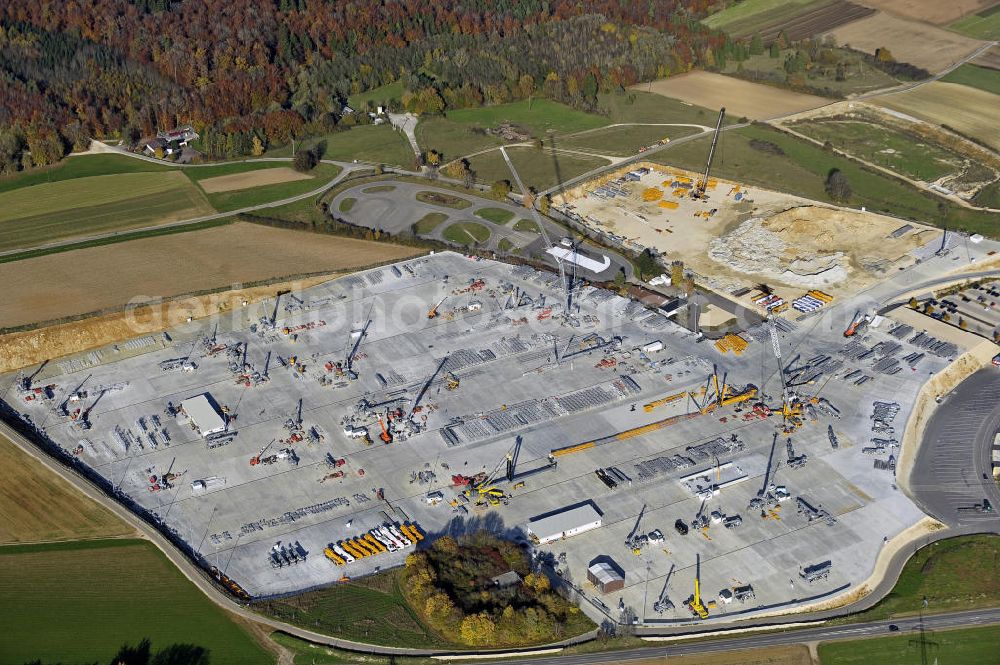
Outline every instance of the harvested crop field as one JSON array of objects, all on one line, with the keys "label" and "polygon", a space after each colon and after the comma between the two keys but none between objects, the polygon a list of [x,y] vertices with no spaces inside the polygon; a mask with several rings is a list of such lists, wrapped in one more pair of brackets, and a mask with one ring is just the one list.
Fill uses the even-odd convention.
[{"label": "harvested crop field", "polygon": [[157,237],[45,256],[0,265],[0,283],[5,284],[5,296],[0,303],[0,329],[92,312],[122,305],[138,297],[167,297],[279,277],[324,272],[336,272],[409,257],[421,252],[417,249],[388,244],[280,229],[246,223],[235,224],[175,235]]},{"label": "harvested crop field", "polygon": [[80,493],[67,482],[45,467],[6,438],[0,434],[0,469],[3,469],[0,485],[0,544],[44,542],[134,535],[134,530],[109,511]]},{"label": "harvested crop field", "polygon": [[726,106],[728,114],[734,117],[745,116],[752,119],[761,120],[816,108],[827,104],[831,101],[817,96],[799,93],[702,71],[688,73],[642,85],[658,94],[690,103],[714,109]]},{"label": "harvested crop field", "polygon": [[954,21],[968,14],[976,12],[996,2],[996,0],[952,0],[948,2],[929,2],[925,0],[864,0],[866,4],[872,7],[916,20],[941,25]]},{"label": "harvested crop field", "polygon": [[945,125],[968,137],[972,137],[996,149],[1000,149],[1000,134],[995,130],[1000,123],[1000,96],[959,84],[936,81],[907,92],[878,97],[870,101],[879,105],[940,125]]},{"label": "harvested crop field", "polygon": [[246,189],[254,187],[263,186],[295,181],[313,179],[312,175],[298,172],[288,167],[279,167],[213,177],[201,180],[199,184],[206,193],[214,193]]},{"label": "harvested crop field", "polygon": [[973,60],[972,63],[979,66],[996,70],[1000,70],[1000,46],[994,46]]},{"label": "harvested crop field", "polygon": [[930,25],[880,12],[869,17],[846,24],[830,31],[837,43],[870,53],[880,48],[887,48],[898,62],[905,62],[932,72],[938,72],[964,58],[982,46],[982,42]]}]

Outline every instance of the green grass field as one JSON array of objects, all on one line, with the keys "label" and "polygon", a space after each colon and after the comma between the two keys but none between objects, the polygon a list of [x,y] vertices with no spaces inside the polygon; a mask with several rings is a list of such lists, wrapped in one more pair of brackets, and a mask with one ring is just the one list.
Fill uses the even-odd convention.
[{"label": "green grass field", "polygon": [[[339,174],[342,170],[339,166],[320,163],[310,173],[314,178],[306,180],[299,180],[232,191],[207,194],[207,198],[215,209],[219,211],[230,211],[291,197],[318,189]],[[288,163],[269,163],[268,167],[288,167]],[[237,165],[225,165],[219,169]],[[215,175],[225,175],[225,173],[218,173]]]},{"label": "green grass field", "polygon": [[393,185],[378,185],[362,189],[363,193],[370,194],[387,192],[395,190],[397,188]]},{"label": "green grass field", "polygon": [[401,80],[375,88],[371,90],[349,96],[349,105],[357,111],[361,111],[367,102],[371,101],[377,104],[394,98],[398,100],[402,98],[404,90],[403,82]]},{"label": "green grass field", "polygon": [[998,181],[986,186],[977,193],[972,201],[977,205],[993,208],[1000,208],[1000,181]]},{"label": "green grass field", "polygon": [[[882,665],[910,665],[921,662],[920,632],[912,631],[879,638],[822,643],[817,647],[822,665],[867,665],[871,663]],[[926,632],[923,637],[929,644],[925,646],[928,658],[927,663],[958,663],[972,665],[984,665],[997,662],[997,646],[1000,642],[1000,625],[966,629]]]},{"label": "green grass field", "polygon": [[516,231],[526,232],[539,233],[539,227],[533,220],[521,219],[514,224],[513,229]]},{"label": "green grass field", "polygon": [[290,163],[274,162],[254,162],[241,161],[184,168],[183,172],[191,181],[196,183],[211,178],[274,168],[289,167]]},{"label": "green grass field", "polygon": [[524,127],[534,136],[543,136],[549,130],[562,134],[571,133],[603,126],[609,124],[608,118],[575,110],[565,105],[542,98],[535,98],[531,100],[523,100],[500,105],[450,111],[447,116],[450,121],[469,126],[492,127],[506,121]]},{"label": "green grass field", "polygon": [[475,215],[499,225],[505,224],[511,220],[515,215],[514,213],[508,210],[500,208],[485,207],[475,211]]},{"label": "green grass field", "polygon": [[176,167],[148,162],[123,155],[109,154],[98,155],[83,155],[68,157],[55,165],[33,169],[15,175],[0,177],[0,193],[30,186],[95,176],[129,173],[172,171]]},{"label": "green grass field", "polygon": [[966,16],[951,24],[948,28],[967,36],[984,40],[1000,40],[1000,5],[995,5],[978,13]]},{"label": "green grass field", "polygon": [[[964,64],[941,79],[946,82],[956,83],[965,85],[998,95],[1000,95],[1000,71],[971,64]],[[1000,12],[995,15],[1000,24]],[[1000,98],[997,103],[1000,104]]]},{"label": "green grass field", "polygon": [[477,243],[482,243],[489,239],[491,233],[488,227],[480,223],[468,221],[464,221],[451,224],[446,228],[442,234],[443,239],[456,244],[468,246]]},{"label": "green grass field", "polygon": [[853,620],[873,620],[918,613],[922,608],[922,602],[925,597],[928,603],[925,613],[996,606],[1000,599],[1000,535],[976,535],[952,538],[933,543],[921,549],[906,563],[898,581],[890,594],[872,609],[855,616]]},{"label": "green grass field", "polygon": [[167,173],[128,173],[82,177],[14,189],[0,194],[0,250],[29,247],[50,241],[112,231],[121,231],[168,221],[197,217],[215,212],[208,200],[182,173],[174,171]]},{"label": "green grass field", "polygon": [[421,148],[427,150],[435,150],[442,153],[445,163],[485,149],[501,145],[503,140],[475,130],[483,128],[474,125],[466,124],[455,121],[450,118],[438,117],[429,117],[420,119],[415,129],[417,141]]},{"label": "green grass field", "polygon": [[407,605],[399,586],[399,581],[404,569],[399,568],[359,580],[335,585],[289,598],[256,604],[254,609],[295,625],[352,640],[395,646],[420,647],[442,647],[448,643],[422,625]]},{"label": "green grass field", "polygon": [[[564,181],[596,168],[607,165],[608,161],[599,157],[586,157],[582,155],[561,153],[554,156],[549,149],[539,150],[535,148],[511,148],[507,151],[525,186],[535,188],[540,191],[555,186],[560,180]],[[510,180],[516,190],[511,173],[499,151],[494,151],[474,158],[469,161],[478,181],[488,184],[501,179]]]},{"label": "green grass field", "polygon": [[416,200],[427,204],[455,209],[464,209],[470,207],[472,203],[466,199],[443,192],[439,191],[418,191],[415,196]]},{"label": "green grass field", "polygon": [[[641,85],[619,94],[599,93],[598,104],[608,115],[612,123],[661,123],[694,124],[714,127],[717,120],[718,110],[711,110],[643,90]],[[728,116],[723,124],[731,124],[736,121]]]},{"label": "green grass field", "polygon": [[796,131],[822,142],[829,141],[835,148],[913,179],[931,182],[943,176],[961,169],[963,158],[939,146],[923,142],[918,138],[886,126],[857,121],[817,120],[797,123],[793,126]]},{"label": "green grass field", "polygon": [[[724,133],[713,166],[713,174],[722,178],[785,192],[824,202],[831,202],[823,186],[830,169],[839,169],[847,178],[854,192],[848,204],[854,207],[864,205],[868,210],[886,213],[931,224],[941,224],[938,205],[941,199],[890,176],[867,170],[849,159],[824,151],[821,147],[766,126],[756,125]],[[697,139],[656,154],[650,159],[655,162],[700,171],[703,167],[710,140]],[[982,233],[991,237],[1000,237],[993,214],[951,206],[947,218],[948,228]],[[750,148],[750,139],[766,140],[776,144],[786,153],[782,157]]]},{"label": "green grass field", "polygon": [[[313,137],[296,143],[296,150],[314,148],[320,141],[325,142],[322,159],[350,162],[355,160],[409,168],[413,166],[414,154],[405,136],[388,125],[358,125],[346,130],[334,132],[325,136]],[[291,145],[284,145],[268,150],[265,157],[291,157]]]},{"label": "green grass field", "polygon": [[625,157],[636,154],[640,148],[652,146],[664,138],[674,139],[694,134],[700,131],[694,128],[637,125],[627,126],[609,127],[555,139],[550,142],[558,148],[577,150],[605,155]]},{"label": "green grass field", "polygon": [[425,215],[414,224],[414,232],[419,235],[426,235],[432,233],[440,224],[448,219],[448,214],[433,212]]},{"label": "green grass field", "polygon": [[724,29],[736,26],[741,34],[747,34],[747,26],[753,24],[754,19],[775,10],[787,9],[790,16],[799,12],[801,8],[811,4],[815,4],[818,0],[743,0],[742,2],[734,3],[727,8],[708,17],[702,21],[703,24],[714,29]]},{"label": "green grass field", "polygon": [[497,246],[498,251],[503,252],[510,252],[514,246],[512,242],[507,238],[503,238],[498,241]]},{"label": "green grass field", "polygon": [[22,663],[34,660],[69,663],[110,662],[121,645],[150,638],[154,651],[175,644],[192,644],[208,649],[212,665],[249,665],[273,663],[273,658],[190,583],[151,543],[134,540],[95,541],[0,548],[0,614],[5,636],[0,645],[0,662]]},{"label": "green grass field", "polygon": [[353,209],[354,205],[357,203],[357,199],[348,197],[341,200],[338,206],[338,210],[343,213],[346,213]]}]

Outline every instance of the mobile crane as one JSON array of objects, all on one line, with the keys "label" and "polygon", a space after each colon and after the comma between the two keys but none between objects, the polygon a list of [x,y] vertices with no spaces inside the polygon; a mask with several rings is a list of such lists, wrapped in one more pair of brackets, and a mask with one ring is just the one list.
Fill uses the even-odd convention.
[{"label": "mobile crane", "polygon": [[448,297],[446,296],[439,301],[428,311],[427,316],[428,319],[435,319],[438,315],[438,310]]},{"label": "mobile crane", "polygon": [[688,599],[687,604],[692,613],[703,620],[709,617],[708,611],[702,600],[700,592],[700,555],[696,555],[696,572],[694,582],[694,594]]}]

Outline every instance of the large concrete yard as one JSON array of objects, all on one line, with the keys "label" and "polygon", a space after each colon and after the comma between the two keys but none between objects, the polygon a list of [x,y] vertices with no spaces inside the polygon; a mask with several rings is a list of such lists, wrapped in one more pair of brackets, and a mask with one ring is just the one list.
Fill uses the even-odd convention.
[{"label": "large concrete yard", "polygon": [[[485,527],[520,536],[528,518],[590,500],[603,515],[601,528],[535,548],[552,555],[553,564],[586,596],[581,605],[593,616],[619,618],[619,600],[647,622],[692,620],[684,602],[693,591],[697,557],[706,601],[731,588],[751,584],[756,598],[710,608],[711,618],[758,613],[854,589],[870,576],[883,542],[920,520],[922,513],[895,485],[891,464],[914,397],[925,379],[954,356],[930,353],[891,376],[871,369],[881,353],[901,358],[919,351],[888,319],[845,341],[841,322],[855,311],[845,303],[807,320],[783,322],[780,336],[787,377],[807,405],[803,426],[789,437],[780,432],[780,415],[756,418],[749,405],[781,406],[781,384],[766,328],[748,331],[749,346],[741,355],[723,354],[661,315],[607,291],[582,286],[574,295],[573,325],[565,321],[557,276],[447,252],[353,275],[280,298],[274,329],[266,324],[275,306],[273,299],[216,321],[195,321],[172,331],[51,362],[33,379],[35,386],[55,385],[53,399],[24,401],[12,374],[4,377],[2,400],[29,417],[50,439],[158,518],[210,566],[217,566],[255,598],[290,593],[402,564],[407,551],[379,554],[339,567],[324,557],[323,547],[390,521],[416,523],[428,536]],[[596,440],[594,447],[556,457],[558,466],[524,478],[524,487],[501,481],[509,506],[455,509],[452,475],[491,470],[503,462],[518,436],[522,442],[515,475],[545,467],[552,450]],[[183,415],[170,416],[167,407],[207,392],[228,416],[232,442],[212,448]],[[694,402],[715,366],[730,386],[760,386],[766,397],[700,415]],[[602,596],[586,580],[586,567],[598,556],[609,556],[625,571],[625,589]],[[715,511],[744,520],[733,529],[716,522],[679,536],[673,523]],[[640,532],[660,529],[667,538],[636,555],[624,543],[645,506]],[[395,417],[395,441],[384,446],[375,412],[413,414],[408,433]],[[898,403],[900,410],[879,433],[872,430],[873,400]],[[297,548],[304,561],[276,569],[268,556],[275,545]],[[765,514],[748,505],[763,489],[791,495]],[[725,485],[704,502],[678,479],[703,471],[692,483]],[[252,465],[249,461],[271,442],[263,459],[290,447],[299,460]],[[357,340],[353,382],[324,367],[348,357]],[[610,489],[594,472],[613,465],[631,480]],[[804,567],[831,561],[828,576],[809,583],[799,573]],[[604,441],[605,437],[685,414],[662,428]],[[696,395],[647,411],[643,404],[684,390]],[[296,421],[301,399],[303,441],[288,443],[287,420]],[[672,568],[667,594],[675,608],[659,614],[652,609]],[[935,272],[938,259],[927,260],[915,274],[898,275],[899,284]],[[152,491],[150,477],[177,473],[171,488]],[[66,407],[76,418],[59,415],[59,406],[76,389],[89,394]],[[162,370],[161,362],[186,357],[197,368]],[[366,427],[374,443],[346,436],[345,426]],[[788,463],[790,454],[808,456],[803,466]],[[450,371],[460,383],[453,391],[444,384]],[[434,490],[445,496],[433,506],[425,497]],[[242,375],[256,373],[268,379],[256,384]],[[857,385],[855,369],[873,378]],[[155,447],[139,423],[140,418],[157,440]],[[444,297],[437,318],[427,312]],[[89,415],[91,430],[78,426]],[[312,428],[323,440],[309,441]]]}]

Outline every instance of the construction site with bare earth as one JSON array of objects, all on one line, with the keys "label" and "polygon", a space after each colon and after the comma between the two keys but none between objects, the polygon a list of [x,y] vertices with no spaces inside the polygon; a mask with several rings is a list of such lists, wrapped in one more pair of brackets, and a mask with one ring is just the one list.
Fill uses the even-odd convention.
[{"label": "construction site with bare earth", "polygon": [[158,529],[240,601],[274,599],[399,566],[423,541],[485,529],[521,543],[553,573],[593,620],[671,626],[845,604],[866,594],[880,551],[925,516],[896,483],[903,431],[922,385],[982,338],[942,335],[940,321],[907,308],[898,316],[882,307],[913,285],[993,255],[997,244],[848,209],[844,210],[648,163],[566,192],[554,205],[619,242],[685,256],[688,271],[736,311],[708,339],[688,310],[651,306],[569,276],[447,252],[411,259],[238,305],[220,314],[63,357],[3,378],[4,418]]}]

